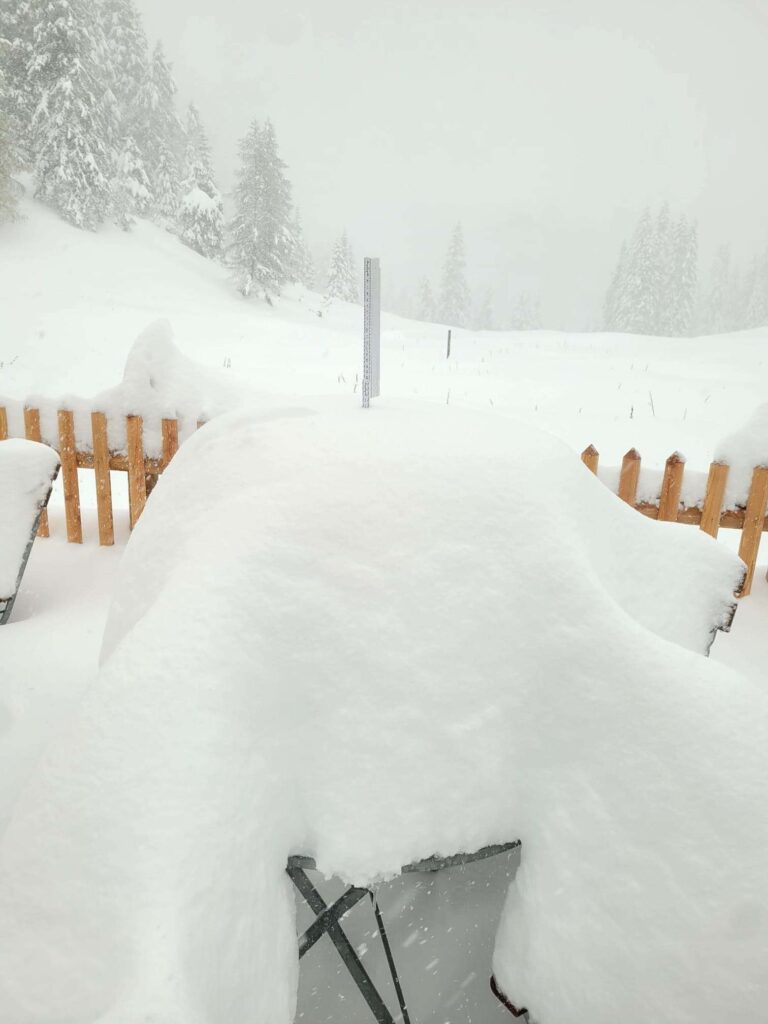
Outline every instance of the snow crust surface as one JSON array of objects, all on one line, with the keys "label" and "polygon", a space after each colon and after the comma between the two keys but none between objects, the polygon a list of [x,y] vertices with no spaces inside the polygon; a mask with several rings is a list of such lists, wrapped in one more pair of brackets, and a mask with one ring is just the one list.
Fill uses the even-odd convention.
[{"label": "snow crust surface", "polygon": [[9,598],[15,591],[19,569],[39,507],[47,496],[59,464],[58,454],[46,445],[24,440],[8,439],[0,442],[0,599]]},{"label": "snow crust surface", "polygon": [[[221,417],[194,434],[162,477],[126,551],[105,634],[101,669],[69,731],[42,762],[0,841],[0,1019],[7,1023],[228,1024],[245,1019],[290,1024],[297,972],[293,898],[283,869],[289,852],[314,854],[321,869],[360,883],[396,872],[403,863],[520,837],[524,857],[502,919],[494,964],[501,986],[543,1024],[644,1024],[652,1018],[681,1024],[760,1023],[768,994],[764,786],[768,757],[765,695],[702,656],[712,626],[727,615],[742,563],[703,534],[645,520],[614,497],[560,444],[511,420],[386,402],[367,412],[332,407]],[[524,524],[531,542],[517,543]]]}]

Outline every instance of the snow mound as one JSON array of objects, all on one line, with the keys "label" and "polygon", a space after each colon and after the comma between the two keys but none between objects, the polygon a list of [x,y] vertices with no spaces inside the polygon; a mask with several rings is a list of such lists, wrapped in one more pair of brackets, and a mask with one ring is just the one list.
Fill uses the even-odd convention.
[{"label": "snow mound", "polygon": [[9,598],[16,590],[20,566],[39,508],[46,499],[59,465],[58,454],[46,445],[19,439],[0,441],[0,601]]},{"label": "snow mound", "polygon": [[125,415],[142,414],[150,429],[145,432],[145,448],[150,455],[161,455],[162,443],[159,422],[162,418],[178,419],[181,438],[187,438],[197,427],[198,421],[204,421],[240,406],[254,396],[248,389],[235,383],[220,372],[206,368],[185,356],[174,342],[172,325],[167,319],[159,319],[148,326],[134,342],[127,357],[122,382],[115,387],[99,394],[92,401],[93,408],[105,411],[109,419],[111,444],[121,450],[125,448]]},{"label": "snow mound", "polygon": [[179,424],[179,437],[182,442],[197,429],[197,423],[256,401],[254,391],[219,371],[204,367],[185,356],[175,344],[172,326],[167,319],[159,319],[146,327],[135,340],[127,356],[122,382],[90,398],[67,395],[57,397],[30,395],[24,402],[0,396],[0,404],[7,407],[10,433],[16,437],[24,434],[23,405],[40,409],[41,439],[54,447],[59,447],[57,410],[65,408],[74,412],[76,442],[79,450],[90,451],[92,441],[91,411],[106,413],[110,448],[119,452],[126,450],[125,416],[134,414],[143,416],[145,454],[156,459],[162,455],[162,418],[176,419]]},{"label": "snow mound", "polygon": [[723,439],[716,448],[715,460],[726,463],[730,466],[725,497],[725,507],[742,506],[746,505],[754,467],[768,466],[768,403],[759,406],[741,427]]},{"label": "snow mound", "polygon": [[410,861],[520,837],[524,857],[502,918],[493,967],[503,989],[541,1024],[758,1023],[764,1019],[768,933],[764,782],[768,768],[768,706],[761,692],[702,656],[712,625],[727,618],[742,564],[707,537],[647,521],[610,494],[563,445],[503,418],[385,403],[369,410],[231,415],[208,424],[189,441],[160,480],[126,550],[105,637],[101,670],[67,736],[46,757],[0,842],[0,1019],[9,1024],[49,1024],[66,1019],[114,1024],[231,1024],[245,1019],[287,1024],[293,1019],[297,969],[293,898],[283,869],[289,852],[312,854],[322,869],[361,883],[391,874]]}]

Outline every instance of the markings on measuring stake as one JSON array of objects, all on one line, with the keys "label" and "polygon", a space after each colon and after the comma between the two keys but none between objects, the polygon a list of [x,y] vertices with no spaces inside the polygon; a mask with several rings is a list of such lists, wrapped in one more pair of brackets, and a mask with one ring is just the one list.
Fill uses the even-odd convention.
[{"label": "markings on measuring stake", "polygon": [[364,262],[364,335],[362,404],[364,408],[369,408],[371,399],[380,395],[380,262],[378,258],[365,257]]}]

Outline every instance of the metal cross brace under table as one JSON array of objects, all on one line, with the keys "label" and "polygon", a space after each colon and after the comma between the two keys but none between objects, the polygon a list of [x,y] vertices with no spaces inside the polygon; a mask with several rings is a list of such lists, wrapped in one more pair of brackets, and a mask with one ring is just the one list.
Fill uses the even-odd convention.
[{"label": "metal cross brace under table", "polygon": [[[380,910],[373,890],[366,887],[351,886],[332,904],[328,905],[306,873],[317,869],[314,859],[307,856],[296,855],[288,858],[286,870],[296,888],[316,915],[315,919],[299,939],[299,959],[303,957],[324,934],[330,937],[349,973],[366,1002],[378,1024],[395,1024],[395,1020],[383,1000],[341,925],[341,919],[361,900],[368,896],[371,901],[404,1024],[410,1024],[407,1006]],[[521,843],[517,841],[485,847],[473,853],[442,857],[435,856],[401,867],[401,873],[430,873],[486,859],[519,848]]]}]

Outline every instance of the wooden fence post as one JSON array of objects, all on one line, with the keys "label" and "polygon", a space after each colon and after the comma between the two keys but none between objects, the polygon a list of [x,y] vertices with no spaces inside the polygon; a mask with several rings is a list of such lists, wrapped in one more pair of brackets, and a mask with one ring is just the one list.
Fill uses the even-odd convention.
[{"label": "wooden fence post", "polygon": [[145,466],[143,443],[143,422],[140,416],[126,416],[128,478],[130,521],[131,530],[135,526],[145,506],[147,496],[146,489]]},{"label": "wooden fence post", "polygon": [[110,546],[114,544],[114,530],[111,485],[110,466],[110,457],[106,415],[101,412],[91,412],[92,436],[98,519],[99,543],[103,546]]},{"label": "wooden fence post", "polygon": [[164,471],[178,450],[179,445],[178,438],[178,420],[163,418],[161,422],[162,432],[162,468]]},{"label": "wooden fence post", "polygon": [[[28,440],[41,442],[40,419],[39,410],[35,408],[25,407],[24,412],[25,435]],[[40,537],[49,537],[49,525],[47,509],[41,509],[37,535]]]},{"label": "wooden fence post", "polygon": [[81,520],[74,417],[72,411],[60,410],[58,414],[59,448],[63,482],[67,539],[70,543],[82,543],[82,527]]},{"label": "wooden fence post", "polygon": [[710,466],[700,524],[700,529],[714,538],[718,536],[724,496],[729,470],[729,465],[723,463],[713,462]]},{"label": "wooden fence post", "polygon": [[635,448],[631,448],[623,457],[619,480],[618,496],[631,506],[635,506],[641,463],[641,456]]},{"label": "wooden fence post", "polygon": [[743,597],[750,595],[768,503],[768,467],[756,467],[753,472],[749,495],[746,508],[739,551],[739,557],[747,564],[747,572],[739,596]]},{"label": "wooden fence post", "polygon": [[0,440],[6,440],[8,437],[8,432],[7,413],[5,407],[0,406]]},{"label": "wooden fence post", "polygon": [[683,479],[685,459],[676,451],[667,460],[663,477],[659,505],[658,521],[677,521],[679,512],[680,498]]},{"label": "wooden fence post", "polygon": [[599,454],[593,445],[589,445],[581,454],[581,460],[593,474],[597,475],[599,459]]}]

